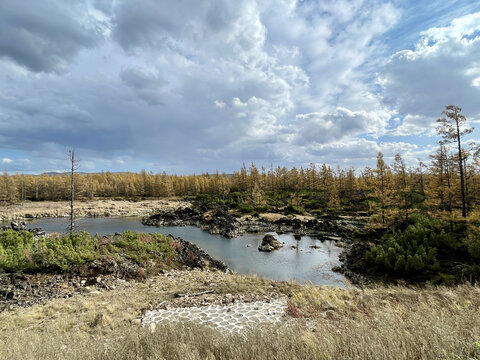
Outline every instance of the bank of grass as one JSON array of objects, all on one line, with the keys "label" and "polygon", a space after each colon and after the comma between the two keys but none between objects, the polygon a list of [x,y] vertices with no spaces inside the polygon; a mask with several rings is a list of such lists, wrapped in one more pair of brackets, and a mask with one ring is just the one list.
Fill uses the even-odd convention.
[{"label": "bank of grass", "polygon": [[32,273],[43,272],[76,272],[85,264],[104,257],[116,259],[122,258],[132,260],[141,265],[154,264],[158,267],[172,267],[175,251],[172,238],[158,233],[150,234],[127,231],[121,235],[100,240],[98,236],[92,237],[86,232],[61,236],[52,235],[40,237],[36,240],[33,234],[27,231],[19,231],[7,230],[0,233],[0,268],[10,272],[23,271]]},{"label": "bank of grass", "polygon": [[[275,282],[252,276],[243,276],[201,271],[180,271],[171,276],[159,276],[111,291],[53,300],[45,305],[0,313],[0,358],[11,359],[268,359],[459,359],[480,358],[480,288],[471,286],[411,288],[398,286],[363,289],[341,289],[298,284],[290,282]],[[251,330],[242,334],[226,335],[198,325],[173,323],[158,326],[154,334],[131,323],[146,310],[174,297],[176,293],[197,292],[213,288],[217,294],[236,293],[288,296],[288,320],[284,325]]]}]

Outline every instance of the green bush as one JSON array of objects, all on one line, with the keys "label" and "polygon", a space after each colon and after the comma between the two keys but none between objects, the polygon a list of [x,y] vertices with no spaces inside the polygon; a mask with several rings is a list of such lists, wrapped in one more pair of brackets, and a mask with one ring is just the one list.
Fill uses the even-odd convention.
[{"label": "green bush", "polygon": [[0,268],[9,271],[26,271],[30,272],[47,271],[57,271],[62,272],[71,271],[79,268],[84,264],[104,256],[116,257],[121,256],[134,260],[139,264],[147,263],[152,259],[155,263],[166,261],[170,262],[174,257],[175,251],[172,243],[172,239],[161,234],[153,234],[135,233],[128,231],[121,236],[116,237],[114,241],[101,244],[97,236],[91,237],[86,231],[57,238],[51,238],[47,236],[35,240],[33,234],[26,231],[18,232],[8,230],[0,233]]},{"label": "green bush", "polygon": [[475,259],[480,259],[480,234],[476,233],[472,233],[465,241],[469,254]]},{"label": "green bush", "polygon": [[48,237],[41,237],[36,241],[32,233],[26,231],[16,232],[12,230],[8,230],[0,233],[0,267],[8,271],[38,271],[44,269],[66,271],[79,266],[88,261],[93,261],[96,257],[94,247],[96,239],[90,237],[89,233],[83,232],[76,234],[70,235],[55,239]]},{"label": "green bush", "polygon": [[445,233],[440,222],[422,215],[415,215],[411,218],[410,223],[404,231],[395,231],[381,244],[372,246],[365,256],[365,259],[369,265],[373,265],[377,271],[385,271],[392,275],[416,275],[420,272],[425,271],[437,271],[441,268],[437,258],[437,248],[450,248],[454,246],[454,240],[450,234]]},{"label": "green bush", "polygon": [[109,243],[105,246],[108,253],[113,254],[123,253],[128,258],[134,260],[138,263],[145,263],[151,260],[173,258],[175,252],[173,247],[171,238],[158,233],[150,234],[127,231],[114,242]]},{"label": "green bush", "polygon": [[255,207],[255,211],[260,213],[262,212],[266,212],[270,210],[270,206],[266,205],[258,205],[256,206]]},{"label": "green bush", "polygon": [[253,205],[242,205],[239,207],[239,211],[243,213],[251,213],[255,211],[255,209]]},{"label": "green bush", "polygon": [[305,209],[303,207],[299,206],[296,206],[291,204],[289,205],[288,205],[286,209],[286,213],[291,214],[303,214],[305,213]]},{"label": "green bush", "polygon": [[32,253],[35,246],[35,242],[33,234],[26,232],[16,232],[12,230],[8,230],[0,233],[0,267],[8,271],[17,269],[20,270],[28,269],[35,266],[32,260]]}]

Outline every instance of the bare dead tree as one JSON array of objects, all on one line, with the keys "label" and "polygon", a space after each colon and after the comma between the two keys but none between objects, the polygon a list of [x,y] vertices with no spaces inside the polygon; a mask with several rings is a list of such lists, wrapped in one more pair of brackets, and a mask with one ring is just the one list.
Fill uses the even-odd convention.
[{"label": "bare dead tree", "polygon": [[79,164],[77,160],[75,160],[75,156],[73,148],[71,151],[70,149],[68,153],[69,155],[69,159],[71,167],[70,180],[70,219],[69,230],[70,234],[73,234],[74,230],[74,210],[75,188],[75,171],[79,168]]}]

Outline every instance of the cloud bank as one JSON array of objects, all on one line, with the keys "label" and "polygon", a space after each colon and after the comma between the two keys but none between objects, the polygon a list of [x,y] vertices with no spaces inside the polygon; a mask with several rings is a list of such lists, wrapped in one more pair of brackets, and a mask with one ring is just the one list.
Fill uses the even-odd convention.
[{"label": "cloud bank", "polygon": [[[66,169],[66,150],[74,147],[86,171],[150,170],[187,173],[216,170],[229,172],[240,167],[243,162],[303,166],[312,162],[357,167],[373,164],[378,150],[391,157],[399,150],[412,160],[425,152],[424,134],[431,134],[431,126],[446,104],[453,103],[462,106],[470,119],[479,120],[480,64],[480,10],[468,6],[448,17],[450,9],[438,14],[438,25],[429,19],[429,8],[422,9],[403,2],[347,0],[338,1],[248,0],[229,2],[214,0],[200,1],[77,1],[73,3],[50,0],[36,2],[27,8],[8,0],[0,4],[0,76],[3,85],[0,89],[0,157],[7,170],[36,172]],[[391,48],[392,38],[415,39],[401,50]],[[421,29],[406,33],[413,10]],[[421,28],[423,10],[425,25]]]}]

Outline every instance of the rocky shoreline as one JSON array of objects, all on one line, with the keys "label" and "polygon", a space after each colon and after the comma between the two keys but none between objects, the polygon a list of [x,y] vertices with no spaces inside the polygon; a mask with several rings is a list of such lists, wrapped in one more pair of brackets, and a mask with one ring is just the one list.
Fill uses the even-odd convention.
[{"label": "rocky shoreline", "polygon": [[[368,279],[362,276],[354,264],[358,264],[359,244],[353,241],[353,235],[357,229],[362,229],[366,222],[351,217],[332,215],[321,215],[315,218],[311,216],[287,215],[276,213],[240,216],[222,206],[196,207],[189,203],[164,203],[162,207],[157,207],[154,215],[146,215],[141,222],[145,225],[156,226],[196,226],[212,234],[218,234],[231,238],[247,233],[275,232],[279,234],[284,233],[292,233],[299,241],[303,235],[323,240],[335,241],[337,245],[345,248],[340,257],[342,265],[333,269],[344,274],[353,284],[360,285],[369,283]],[[0,268],[0,311],[17,307],[26,307],[36,304],[42,304],[54,298],[66,298],[79,294],[109,290],[124,286],[129,286],[129,282],[140,280],[141,266],[127,259],[116,261],[109,259],[100,259],[93,262],[79,273],[71,274],[42,274],[2,273]],[[180,238],[173,238],[179,245],[176,250],[176,259],[186,269],[213,269],[217,271],[229,271],[228,267],[222,262],[215,259],[197,246]],[[0,230],[12,229],[16,231],[26,230],[25,222],[15,221],[8,226],[4,226]],[[45,234],[41,229],[31,229],[35,236],[41,236]],[[114,241],[115,236],[106,236],[101,241]],[[260,250],[271,250],[267,245]],[[151,214],[152,208],[144,213]]]},{"label": "rocky shoreline", "polygon": [[257,233],[276,232],[277,234],[290,233],[297,237],[308,236],[322,240],[329,240],[337,242],[351,243],[351,235],[357,230],[365,227],[366,222],[350,216],[343,216],[328,214],[321,215],[317,217],[296,215],[284,215],[276,213],[271,213],[243,216],[239,216],[225,207],[216,205],[209,208],[197,208],[190,206],[159,210],[155,214],[143,218],[142,224],[152,226],[195,226],[212,234],[218,234],[229,238],[233,238],[246,233]]},{"label": "rocky shoreline", "polygon": [[43,229],[39,228],[37,228],[27,229],[27,224],[23,221],[18,222],[12,221],[9,226],[5,225],[6,226],[0,226],[0,231],[12,230],[17,231],[27,231],[32,233],[36,237],[46,235],[46,233]]},{"label": "rocky shoreline", "polygon": [[[142,224],[152,226],[196,226],[209,233],[222,235],[228,238],[233,238],[246,233],[261,233],[276,232],[277,234],[292,233],[298,241],[303,236],[308,236],[322,241],[327,240],[334,241],[337,246],[344,248],[339,258],[343,265],[334,267],[333,271],[339,272],[346,276],[353,285],[364,285],[372,283],[369,279],[363,275],[359,259],[365,252],[368,246],[362,241],[355,241],[355,235],[357,231],[365,228],[367,221],[349,216],[342,216],[330,214],[321,215],[317,217],[294,215],[286,215],[275,213],[240,216],[222,206],[215,205],[210,207],[197,208],[190,206],[160,210],[155,214],[143,218]],[[270,251],[280,248],[281,244],[273,243],[274,238],[267,241],[259,247],[259,251]]]}]

